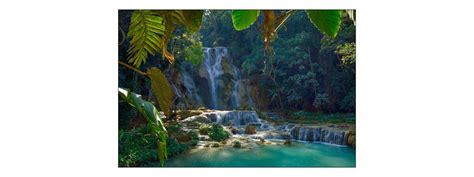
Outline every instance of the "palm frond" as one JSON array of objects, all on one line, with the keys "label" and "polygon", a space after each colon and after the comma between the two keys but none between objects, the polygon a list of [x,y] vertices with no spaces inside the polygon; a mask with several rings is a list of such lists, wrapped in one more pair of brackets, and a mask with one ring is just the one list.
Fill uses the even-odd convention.
[{"label": "palm frond", "polygon": [[149,10],[137,10],[132,13],[131,22],[127,36],[132,38],[130,41],[130,47],[128,51],[128,55],[129,63],[131,63],[135,66],[139,68],[142,63],[145,63],[147,58],[148,58],[148,54],[155,55],[155,53],[160,52],[160,44],[162,44],[162,39],[159,35],[163,35],[165,31],[165,27],[163,18],[154,14],[154,12]]},{"label": "palm frond", "polygon": [[132,38],[130,42],[130,47],[128,51],[129,62],[138,68],[143,62],[144,64],[150,53],[153,57],[156,53],[161,53],[163,59],[167,59],[171,64],[175,61],[173,53],[167,50],[168,41],[172,38],[173,33],[178,26],[183,26],[192,31],[198,31],[200,28],[202,20],[203,12],[202,10],[138,10],[133,12],[131,19],[131,24],[127,35]]}]

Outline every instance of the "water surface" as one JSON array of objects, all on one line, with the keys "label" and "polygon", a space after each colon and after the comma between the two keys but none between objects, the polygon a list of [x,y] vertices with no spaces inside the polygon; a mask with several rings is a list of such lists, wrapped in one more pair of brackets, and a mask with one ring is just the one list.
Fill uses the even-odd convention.
[{"label": "water surface", "polygon": [[172,167],[355,167],[355,150],[349,147],[345,147],[318,143],[307,143],[293,142],[293,145],[256,145],[250,149],[224,148],[208,148],[194,149],[188,153],[183,154],[169,159],[165,164],[165,166]]}]

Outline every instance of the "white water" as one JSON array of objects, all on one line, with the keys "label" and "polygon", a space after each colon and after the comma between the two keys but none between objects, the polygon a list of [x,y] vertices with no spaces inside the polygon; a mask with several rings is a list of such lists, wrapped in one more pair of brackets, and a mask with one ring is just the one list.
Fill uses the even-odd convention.
[{"label": "white water", "polygon": [[[213,111],[209,112],[205,112],[198,116],[204,116],[208,118],[210,122],[217,123],[226,126],[231,126],[238,129],[239,135],[233,135],[236,136],[247,136],[254,139],[283,139],[281,140],[290,139],[308,142],[320,142],[338,145],[347,145],[347,139],[345,131],[327,128],[317,127],[309,127],[290,125],[275,126],[259,118],[255,111]],[[252,125],[256,126],[257,134],[249,135],[244,135],[244,127],[247,125]],[[193,116],[186,119],[192,120],[197,116]]]},{"label": "white water", "polygon": [[[209,85],[211,93],[211,108],[214,109],[220,109],[217,105],[217,87],[216,83],[220,76],[224,73],[222,67],[222,60],[223,56],[227,55],[227,48],[221,47],[218,47],[214,48],[203,48],[204,52],[204,61],[203,66],[206,70],[208,75],[209,81]],[[210,52],[212,51],[216,52],[213,54]]]},{"label": "white water", "polygon": [[[218,47],[210,48],[204,47],[204,61],[202,66],[206,71],[208,76],[210,93],[211,93],[211,103],[210,108],[215,109],[221,109],[224,107],[218,103],[219,95],[218,82],[220,78],[224,73],[223,67],[222,65],[224,58],[228,59],[230,58],[228,52],[227,48],[223,47]],[[230,67],[230,71],[233,77],[232,84],[233,84],[232,90],[230,96],[231,108],[236,108],[240,106],[240,94],[239,94],[241,82],[240,71],[237,67],[233,65],[231,61],[227,61]],[[223,83],[226,85],[232,83]]]}]

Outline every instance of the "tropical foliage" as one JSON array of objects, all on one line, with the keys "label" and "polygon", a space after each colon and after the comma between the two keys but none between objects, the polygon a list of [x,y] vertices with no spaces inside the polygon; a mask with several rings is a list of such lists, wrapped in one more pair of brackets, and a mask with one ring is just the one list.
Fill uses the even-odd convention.
[{"label": "tropical foliage", "polygon": [[[159,113],[152,103],[147,101],[143,100],[140,95],[133,93],[119,87],[119,92],[120,98],[128,103],[140,112],[146,119],[149,127],[154,135],[158,141],[157,143],[158,155],[160,161],[163,165],[165,159],[167,158],[166,139],[167,138],[166,129],[162,121],[163,116]],[[128,164],[130,163],[125,163]]]},{"label": "tropical foliage", "polygon": [[[121,12],[119,20],[119,29],[123,31],[122,40],[119,44],[119,88],[120,101],[119,136],[119,166],[133,166],[152,160],[159,160],[162,166],[168,155],[175,155],[185,151],[197,142],[196,132],[186,132],[186,137],[191,137],[191,141],[184,143],[179,141],[172,125],[167,125],[163,122],[173,122],[169,118],[173,116],[173,89],[180,89],[178,85],[171,85],[168,80],[175,80],[179,77],[178,73],[186,62],[201,64],[204,57],[203,46],[226,46],[236,60],[235,64],[241,67],[256,95],[269,95],[256,97],[255,101],[258,109],[303,110],[314,112],[355,112],[355,106],[355,27],[355,11],[325,10],[244,10],[222,11],[184,10],[136,10]],[[203,125],[200,130],[209,135],[212,140],[221,141],[229,138],[229,133],[217,125]],[[151,148],[150,143],[156,143],[156,148]]]}]

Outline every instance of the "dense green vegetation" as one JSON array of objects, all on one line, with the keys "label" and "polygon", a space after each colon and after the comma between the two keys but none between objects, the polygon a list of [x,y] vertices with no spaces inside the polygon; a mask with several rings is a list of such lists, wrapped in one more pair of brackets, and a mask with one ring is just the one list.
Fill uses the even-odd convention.
[{"label": "dense green vegetation", "polygon": [[[228,49],[234,63],[242,72],[242,77],[248,79],[253,105],[241,105],[241,109],[263,112],[276,112],[283,117],[277,121],[292,123],[355,123],[355,15],[353,11],[327,10],[296,11],[268,10],[242,10],[228,11],[137,10],[119,12],[119,125],[119,166],[143,166],[158,160],[162,166],[166,159],[185,152],[198,143],[199,135],[208,135],[211,140],[219,142],[229,138],[231,134],[218,124],[201,124],[198,132],[182,128],[174,111],[176,96],[173,89],[179,89],[180,72],[189,64],[200,65],[203,61],[203,47],[223,46]],[[242,147],[238,140],[231,143],[235,148]],[[212,143],[213,148],[220,144]]]},{"label": "dense green vegetation", "polygon": [[355,26],[347,14],[343,13],[340,30],[336,38],[329,37],[318,32],[311,23],[304,11],[297,11],[288,19],[283,28],[278,32],[278,36],[272,44],[273,55],[265,54],[265,48],[258,27],[254,25],[242,31],[236,31],[231,29],[232,22],[228,20],[231,16],[231,11],[213,11],[209,16],[205,16],[201,32],[207,36],[203,41],[204,46],[226,46],[233,58],[240,58],[236,62],[251,81],[253,87],[257,105],[259,109],[272,110],[276,109],[285,110],[304,110],[314,112],[334,113],[339,112],[355,112]]}]

